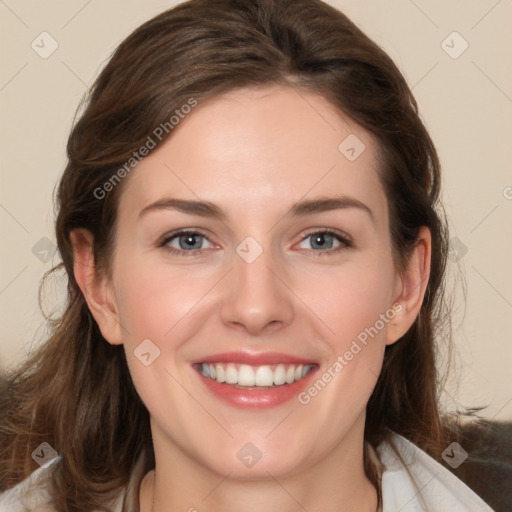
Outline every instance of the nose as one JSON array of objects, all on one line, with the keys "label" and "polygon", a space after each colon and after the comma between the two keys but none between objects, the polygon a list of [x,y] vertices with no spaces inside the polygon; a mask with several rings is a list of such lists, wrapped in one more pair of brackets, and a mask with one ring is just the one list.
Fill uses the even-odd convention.
[{"label": "nose", "polygon": [[227,325],[244,330],[251,335],[263,334],[272,332],[290,324],[294,318],[293,293],[287,286],[285,272],[276,265],[272,258],[271,251],[265,251],[254,261],[249,263],[237,255],[234,262],[235,267],[228,278],[227,290],[221,309],[222,321]]}]

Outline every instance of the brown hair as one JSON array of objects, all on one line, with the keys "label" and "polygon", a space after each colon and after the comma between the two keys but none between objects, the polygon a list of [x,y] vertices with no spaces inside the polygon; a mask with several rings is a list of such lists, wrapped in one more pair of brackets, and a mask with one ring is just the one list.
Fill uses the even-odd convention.
[{"label": "brown hair", "polygon": [[[394,430],[437,458],[445,441],[438,405],[438,382],[435,361],[434,327],[443,325],[443,280],[447,250],[447,229],[439,208],[440,166],[434,145],[419,117],[416,102],[403,77],[389,56],[339,11],[319,0],[189,0],[144,23],[120,44],[90,90],[84,108],[71,133],[67,145],[68,163],[58,187],[56,233],[63,267],[68,277],[68,306],[49,339],[3,383],[0,398],[0,484],[5,491],[29,475],[36,467],[29,454],[43,441],[50,443],[62,457],[53,479],[55,505],[59,511],[109,510],[104,504],[126,485],[139,454],[147,453],[147,470],[154,463],[148,413],[134,389],[122,347],[109,345],[103,338],[74,279],[70,231],[86,227],[94,236],[97,271],[109,272],[109,257],[115,237],[117,204],[127,176],[100,199],[97,192],[146,142],[149,135],[192,98],[199,101],[239,87],[281,84],[317,92],[371,133],[380,146],[381,176],[390,208],[391,237],[397,268],[403,269],[422,225],[432,232],[432,261],[430,278],[422,308],[412,327],[400,341],[386,348],[382,372],[368,404],[365,438],[374,447]],[[367,466],[371,479],[377,479]]]}]

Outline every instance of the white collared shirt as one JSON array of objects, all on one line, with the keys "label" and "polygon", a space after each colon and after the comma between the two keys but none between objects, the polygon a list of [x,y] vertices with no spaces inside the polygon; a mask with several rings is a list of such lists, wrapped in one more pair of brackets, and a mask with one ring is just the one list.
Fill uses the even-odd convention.
[{"label": "white collared shirt", "polygon": [[[467,486],[452,473],[419,448],[403,437],[394,433],[390,443],[383,443],[376,449],[385,468],[382,475],[382,512],[493,512],[491,508]],[[11,489],[0,495],[0,512],[56,512],[49,504],[50,497],[44,483],[55,462],[59,461],[57,457],[31,474],[28,478]],[[112,507],[112,512],[122,512],[124,493],[123,491]]]},{"label": "white collared shirt", "polygon": [[383,512],[492,512],[491,508],[473,491],[450,471],[408,440],[397,434],[393,434],[392,442],[400,456],[398,456],[389,443],[383,443],[377,449],[381,461],[385,467],[381,483],[383,507]]}]

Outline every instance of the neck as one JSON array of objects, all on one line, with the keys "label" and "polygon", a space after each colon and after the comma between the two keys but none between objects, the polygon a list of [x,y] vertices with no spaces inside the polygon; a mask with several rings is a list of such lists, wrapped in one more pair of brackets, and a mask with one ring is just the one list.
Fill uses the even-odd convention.
[{"label": "neck", "polygon": [[[238,479],[212,471],[175,447],[165,450],[155,443],[156,469],[147,474],[142,483],[140,491],[140,512],[166,512],[170,510],[179,510],[191,512],[206,510],[213,512],[237,512],[242,509],[246,512],[259,512],[263,510],[278,510],[286,512],[321,510],[325,512],[375,512],[377,508],[377,491],[365,475],[363,461],[363,435],[361,430],[349,433],[336,448],[318,461],[295,473],[274,475],[269,470],[250,479]],[[154,436],[154,441],[158,440],[159,436]]]}]

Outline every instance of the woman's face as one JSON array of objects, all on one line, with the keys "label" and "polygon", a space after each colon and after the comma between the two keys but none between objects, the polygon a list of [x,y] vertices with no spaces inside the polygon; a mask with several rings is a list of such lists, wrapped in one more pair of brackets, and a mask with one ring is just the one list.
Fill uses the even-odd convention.
[{"label": "woman's face", "polygon": [[129,177],[121,197],[111,279],[113,314],[120,324],[119,336],[106,335],[112,343],[123,342],[135,387],[150,412],[157,460],[164,457],[178,468],[187,462],[231,477],[254,478],[263,475],[290,475],[345,452],[361,449],[366,405],[379,374],[386,344],[395,341],[393,325],[399,322],[402,282],[392,263],[387,200],[377,172],[376,144],[370,135],[317,94],[283,87],[238,90],[199,104],[174,130],[173,136],[142,160]]}]

